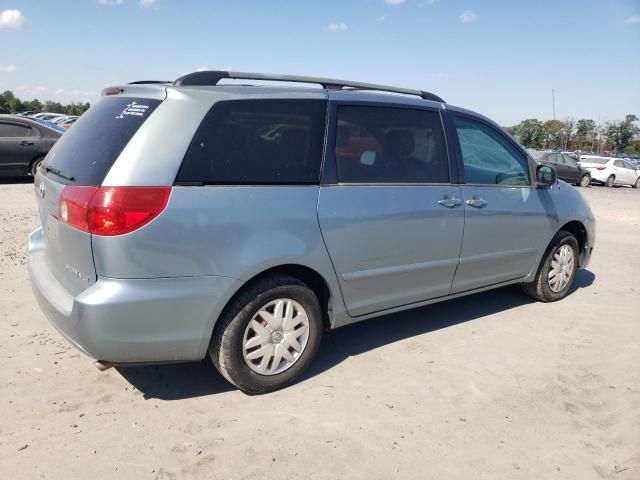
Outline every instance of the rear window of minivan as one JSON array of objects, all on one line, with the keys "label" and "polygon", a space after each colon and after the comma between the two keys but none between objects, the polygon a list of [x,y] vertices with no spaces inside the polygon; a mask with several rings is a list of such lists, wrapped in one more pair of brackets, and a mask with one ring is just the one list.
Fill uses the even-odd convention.
[{"label": "rear window of minivan", "polygon": [[259,99],[255,100],[234,100],[217,102],[204,118],[191,143],[176,179],[176,183],[193,183],[237,185],[258,184],[317,184],[319,180],[325,129],[326,101],[322,100]]},{"label": "rear window of minivan", "polygon": [[[73,177],[73,185],[101,185],[108,172],[124,148],[141,126],[149,117],[161,102],[161,100],[144,98],[120,97],[115,96],[102,98],[75,122],[72,128],[67,131],[54,146],[46,161],[46,165],[59,171],[67,177]],[[56,176],[56,181],[63,181],[60,177]]]}]

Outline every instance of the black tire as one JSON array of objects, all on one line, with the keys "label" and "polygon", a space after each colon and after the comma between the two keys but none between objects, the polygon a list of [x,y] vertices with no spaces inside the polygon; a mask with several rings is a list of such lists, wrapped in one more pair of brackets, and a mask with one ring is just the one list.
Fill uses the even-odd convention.
[{"label": "black tire", "polygon": [[32,177],[35,177],[38,168],[40,164],[41,164],[45,157],[41,156],[42,157],[38,157],[33,160],[30,167],[29,172]]},{"label": "black tire", "polygon": [[[522,285],[524,292],[529,296],[541,302],[551,302],[559,300],[565,297],[570,289],[574,280],[578,265],[579,251],[578,243],[575,237],[567,231],[561,230],[554,238],[545,253],[543,260],[533,281]],[[551,261],[558,250],[564,245],[568,245],[573,251],[574,258],[573,267],[569,281],[562,289],[557,292],[553,291],[549,283],[549,274]]]},{"label": "black tire", "polygon": [[586,174],[581,177],[579,184],[580,187],[584,187],[585,188],[589,186],[591,182],[591,178],[589,174]]},{"label": "black tire", "polygon": [[633,188],[638,189],[640,189],[640,176],[633,185]]},{"label": "black tire", "polygon": [[[296,278],[282,274],[274,274],[254,281],[243,288],[226,306],[215,327],[209,347],[209,354],[216,368],[228,381],[247,394],[262,394],[277,390],[293,383],[311,363],[317,352],[323,332],[323,322],[320,304],[314,292],[305,284]],[[265,304],[280,298],[294,299],[305,310],[309,323],[309,333],[306,345],[297,359],[289,368],[275,375],[263,375],[252,370],[243,357],[243,344],[245,329],[254,316]]]},{"label": "black tire", "polygon": [[610,175],[607,179],[605,183],[605,186],[608,187],[613,187],[614,185],[615,179],[614,175]]}]

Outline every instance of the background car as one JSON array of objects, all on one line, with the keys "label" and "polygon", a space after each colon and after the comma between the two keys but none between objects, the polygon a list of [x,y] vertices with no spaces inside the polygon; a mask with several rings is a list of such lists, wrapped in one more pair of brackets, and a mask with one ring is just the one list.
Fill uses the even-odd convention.
[{"label": "background car", "polygon": [[594,182],[602,183],[609,187],[616,185],[630,185],[636,188],[640,188],[640,173],[635,169],[633,165],[626,160],[612,157],[607,157],[587,156],[585,155],[581,157],[581,165],[588,169]]},{"label": "background car", "polygon": [[77,121],[79,117],[77,116],[73,117],[72,117],[65,121],[60,124],[60,126],[64,128],[65,130],[67,129]]},{"label": "background car", "polygon": [[5,177],[16,176],[24,176],[28,174],[34,174],[38,166],[62,133],[30,118],[11,115],[0,115],[0,175]]},{"label": "background car", "polygon": [[589,170],[581,166],[579,162],[567,153],[551,152],[528,150],[536,162],[554,167],[559,178],[565,182],[585,187],[589,186],[592,178]]}]

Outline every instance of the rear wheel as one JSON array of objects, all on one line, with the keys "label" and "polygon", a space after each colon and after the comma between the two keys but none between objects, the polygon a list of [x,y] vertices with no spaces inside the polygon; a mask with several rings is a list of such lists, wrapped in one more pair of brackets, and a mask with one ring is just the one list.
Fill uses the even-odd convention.
[{"label": "rear wheel", "polygon": [[312,361],[318,349],[323,329],[323,325],[320,304],[315,294],[307,285],[295,278],[287,275],[275,274],[250,284],[230,302],[218,321],[209,348],[211,358],[218,371],[229,381],[244,392],[250,394],[259,394],[274,391],[290,384],[298,378]]},{"label": "rear wheel", "polygon": [[576,238],[569,232],[561,230],[556,236],[545,253],[545,257],[533,282],[523,284],[523,289],[528,296],[543,302],[550,302],[562,299],[568,292],[573,282],[578,263],[579,248]]},{"label": "rear wheel", "polygon": [[589,174],[586,174],[582,176],[579,183],[580,187],[587,187],[589,186],[591,182],[591,178]]},{"label": "rear wheel", "polygon": [[606,180],[605,185],[607,187],[613,187],[614,185],[615,179],[614,175],[610,175]]},{"label": "rear wheel", "polygon": [[35,177],[38,168],[44,159],[46,157],[36,157],[38,158],[34,159],[31,165],[29,172],[31,176]]}]

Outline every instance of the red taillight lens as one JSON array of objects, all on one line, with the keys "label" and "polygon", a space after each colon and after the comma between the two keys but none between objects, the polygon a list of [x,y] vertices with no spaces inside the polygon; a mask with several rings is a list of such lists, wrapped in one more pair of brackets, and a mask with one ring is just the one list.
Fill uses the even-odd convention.
[{"label": "red taillight lens", "polygon": [[68,224],[73,227],[83,231],[89,231],[88,224],[88,218],[87,214],[91,200],[99,187],[91,186],[65,186],[59,198],[58,207],[58,219],[63,222]]},{"label": "red taillight lens", "polygon": [[107,236],[120,235],[132,232],[148,223],[160,214],[166,208],[171,192],[171,187],[104,187],[68,186],[63,189],[59,202],[58,219],[74,227],[92,234]]},{"label": "red taillight lens", "polygon": [[606,168],[606,166],[599,166],[594,168],[597,170],[605,170]]}]

